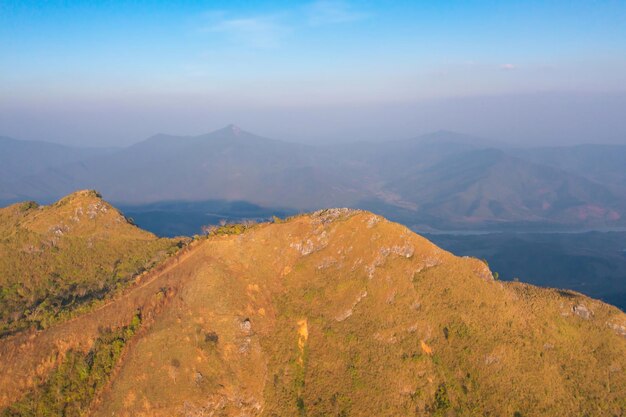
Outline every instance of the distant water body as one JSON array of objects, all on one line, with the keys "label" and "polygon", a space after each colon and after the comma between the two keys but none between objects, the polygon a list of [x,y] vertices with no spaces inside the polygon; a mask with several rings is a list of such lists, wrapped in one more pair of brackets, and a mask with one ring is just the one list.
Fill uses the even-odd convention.
[{"label": "distant water body", "polygon": [[580,234],[596,232],[600,233],[621,232],[626,232],[626,226],[622,227],[594,228],[587,229],[567,230],[542,230],[538,229],[522,230],[458,230],[447,230],[427,229],[423,229],[419,227],[411,227],[411,230],[418,234],[429,235],[449,235],[466,236],[479,235],[502,234]]}]

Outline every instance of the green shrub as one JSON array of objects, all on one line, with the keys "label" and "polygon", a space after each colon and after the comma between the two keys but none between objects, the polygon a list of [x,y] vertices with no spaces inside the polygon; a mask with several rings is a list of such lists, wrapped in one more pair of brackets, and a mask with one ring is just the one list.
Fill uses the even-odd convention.
[{"label": "green shrub", "polygon": [[84,415],[94,397],[108,380],[123,351],[125,345],[138,329],[141,324],[141,317],[139,311],[132,319],[129,325],[113,331],[109,330],[101,334],[87,354],[77,351],[68,351],[63,361],[51,374],[46,382],[6,409],[1,413],[1,417],[28,417],[32,416],[61,417],[78,417]]},{"label": "green shrub", "polygon": [[41,235],[19,229],[0,244],[0,338],[29,328],[44,329],[55,323],[72,317],[88,310],[133,282],[134,277],[164,260],[166,256],[174,254],[185,244],[181,241],[169,239],[147,240],[115,240],[64,236],[55,247],[46,246]]},{"label": "green shrub", "polygon": [[239,223],[229,223],[213,229],[209,233],[209,235],[217,236],[224,235],[238,235],[244,232],[249,226]]},{"label": "green shrub", "polygon": [[30,210],[35,209],[39,207],[39,204],[34,201],[27,201],[20,204],[19,209],[20,212],[25,212]]},{"label": "green shrub", "polygon": [[441,413],[449,409],[451,405],[448,397],[446,385],[442,383],[438,387],[435,393],[434,407],[436,414],[437,412]]}]

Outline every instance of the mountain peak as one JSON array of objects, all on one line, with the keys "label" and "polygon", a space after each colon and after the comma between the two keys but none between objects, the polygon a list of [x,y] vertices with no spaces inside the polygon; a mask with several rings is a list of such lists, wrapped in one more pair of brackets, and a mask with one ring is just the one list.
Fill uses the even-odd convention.
[{"label": "mountain peak", "polygon": [[230,124],[221,130],[223,131],[223,132],[231,134],[234,136],[240,136],[240,135],[243,131],[240,127],[234,124]]},{"label": "mountain peak", "polygon": [[203,140],[208,139],[222,141],[227,143],[231,142],[246,143],[256,142],[260,140],[265,141],[271,140],[262,137],[243,129],[239,126],[234,124],[230,124],[218,130],[197,137]]},{"label": "mountain peak", "polygon": [[226,127],[229,129],[234,133],[239,133],[241,130],[242,129],[238,126],[234,124],[230,124]]},{"label": "mountain peak", "polygon": [[102,195],[96,190],[85,189],[83,190],[79,190],[72,193],[62,198],[55,203],[58,205],[62,205],[74,201],[102,201]]},{"label": "mountain peak", "polygon": [[239,126],[234,124],[229,124],[222,128],[200,136],[198,137],[205,138],[217,139],[226,140],[243,139],[247,139],[257,136],[243,129]]}]

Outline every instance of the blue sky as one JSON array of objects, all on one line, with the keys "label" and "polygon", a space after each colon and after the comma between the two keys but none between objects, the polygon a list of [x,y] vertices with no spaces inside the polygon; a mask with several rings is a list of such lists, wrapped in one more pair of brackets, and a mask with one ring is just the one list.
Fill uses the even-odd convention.
[{"label": "blue sky", "polygon": [[[260,108],[296,108],[304,110],[324,106],[388,106],[457,98],[554,93],[589,94],[622,94],[626,89],[626,1],[366,1],[358,2],[323,0],[302,2],[100,1],[0,1],[0,110],[25,124],[29,114],[45,123],[60,108],[72,109],[90,106],[104,117],[114,117],[116,104],[151,123],[169,106],[175,109],[187,103],[203,109],[207,129],[236,120],[218,121],[209,108],[218,105],[231,111],[227,117],[235,118]],[[148,126],[140,130],[137,123],[128,126],[129,136],[151,129],[204,129],[198,120],[185,122],[183,117],[178,125]],[[71,121],[61,117],[52,139],[90,135],[87,124],[72,134]],[[0,134],[38,134],[0,116],[0,123],[9,124]],[[70,126],[64,136],[61,126]]]}]

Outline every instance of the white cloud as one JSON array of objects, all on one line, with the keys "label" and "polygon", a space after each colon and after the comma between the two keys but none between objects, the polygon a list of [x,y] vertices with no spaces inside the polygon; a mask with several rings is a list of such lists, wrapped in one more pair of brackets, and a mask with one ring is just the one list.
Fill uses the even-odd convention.
[{"label": "white cloud", "polygon": [[515,69],[516,67],[515,65],[510,63],[508,63],[500,65],[500,69],[504,71],[510,71]]},{"label": "white cloud", "polygon": [[226,10],[215,10],[204,13],[203,18],[206,23],[200,30],[204,32],[221,34],[232,42],[256,48],[274,48],[280,46],[281,42],[291,33],[305,26],[317,26],[350,22],[368,18],[368,14],[356,10],[348,3],[341,0],[317,0],[301,8],[288,8],[273,14],[249,16],[233,16]]},{"label": "white cloud", "polygon": [[338,0],[317,0],[307,7],[308,18],[309,24],[315,26],[348,22],[360,20],[368,17],[368,15],[359,11],[354,10],[352,6],[346,2]]},{"label": "white cloud", "polygon": [[204,27],[202,31],[207,32],[220,33],[227,37],[232,41],[256,48],[273,48],[279,46],[282,39],[292,30],[287,26],[282,24],[276,16],[261,16],[226,18],[224,13],[212,13],[208,15],[214,21],[210,24]]}]

